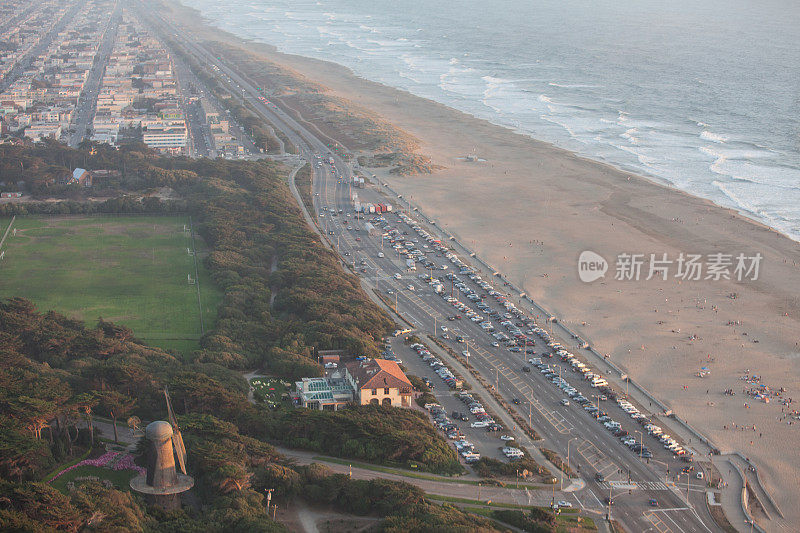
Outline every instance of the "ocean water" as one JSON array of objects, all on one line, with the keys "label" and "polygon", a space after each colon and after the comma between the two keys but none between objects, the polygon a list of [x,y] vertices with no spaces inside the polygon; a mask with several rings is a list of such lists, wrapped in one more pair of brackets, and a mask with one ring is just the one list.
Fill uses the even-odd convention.
[{"label": "ocean water", "polygon": [[352,69],[359,76],[403,89],[598,160],[654,178],[744,213],[800,241],[800,3],[795,0],[660,0],[464,0],[447,2],[428,0],[180,0],[200,11],[211,23],[240,36],[275,45],[279,50],[336,62]]}]

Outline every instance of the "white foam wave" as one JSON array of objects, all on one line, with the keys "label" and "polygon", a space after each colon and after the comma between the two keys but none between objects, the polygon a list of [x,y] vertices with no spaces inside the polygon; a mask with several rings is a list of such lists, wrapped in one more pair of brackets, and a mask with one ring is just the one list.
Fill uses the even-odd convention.
[{"label": "white foam wave", "polygon": [[598,85],[586,84],[562,84],[554,82],[550,82],[547,84],[554,87],[563,88],[568,88],[572,89],[577,88],[597,88],[602,87]]},{"label": "white foam wave", "polygon": [[639,131],[635,128],[630,128],[619,136],[629,140],[633,144],[639,144],[641,140],[634,136]]},{"label": "white foam wave", "polygon": [[729,139],[722,135],[711,132],[707,130],[703,130],[700,136],[703,139],[718,143],[725,143]]}]

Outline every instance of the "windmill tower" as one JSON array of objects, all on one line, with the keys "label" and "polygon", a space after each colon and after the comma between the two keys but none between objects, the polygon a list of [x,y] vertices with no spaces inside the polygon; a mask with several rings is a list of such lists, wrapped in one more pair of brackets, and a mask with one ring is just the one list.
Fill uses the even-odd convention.
[{"label": "windmill tower", "polygon": [[[145,430],[145,437],[149,442],[147,472],[134,478],[130,481],[130,486],[133,490],[142,494],[152,503],[167,510],[180,508],[180,494],[189,490],[194,484],[194,479],[186,474],[186,453],[181,434],[173,413],[168,392],[166,387],[164,391],[167,406],[169,422],[165,421],[156,421],[149,423]],[[176,470],[175,458],[177,455],[180,472]]]}]

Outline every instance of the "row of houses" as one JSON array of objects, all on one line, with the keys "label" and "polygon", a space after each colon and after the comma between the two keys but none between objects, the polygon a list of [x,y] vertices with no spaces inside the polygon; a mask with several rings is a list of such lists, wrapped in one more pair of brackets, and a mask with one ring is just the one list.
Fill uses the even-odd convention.
[{"label": "row of houses", "polygon": [[[112,0],[91,0],[77,4],[47,0],[32,10],[23,3],[17,8],[20,14],[31,12],[20,25],[12,24],[13,28],[0,35],[0,42],[16,48],[10,51],[0,48],[0,65],[6,74],[30,54],[56,22],[65,17],[71,4],[79,7],[67,26],[55,36],[45,49],[33,57],[29,68],[4,84],[0,76],[0,88],[6,86],[0,94],[0,134],[20,134],[34,141],[50,138],[64,141],[74,133],[86,135],[95,142],[117,145],[123,136],[141,140],[150,147],[172,154],[185,153],[188,142],[188,130],[172,59],[162,43],[149,33],[127,9],[122,9],[118,25],[111,17],[117,4]],[[106,64],[96,63],[104,60],[98,53],[103,37],[114,36],[111,53]],[[87,88],[93,67],[102,75],[97,93],[88,93]],[[94,109],[77,108],[82,95],[88,96]],[[220,128],[227,130],[227,126],[220,121]]]},{"label": "row of houses", "polygon": [[37,141],[47,138],[59,139],[66,135],[74,117],[76,105],[88,79],[101,38],[113,5],[111,0],[91,0],[83,4],[67,25],[54,37],[47,47],[35,54],[33,50],[42,43],[42,39],[64,18],[70,7],[70,3],[44,2],[37,6],[18,24],[11,24],[0,37],[0,42],[11,43],[0,54],[0,68],[3,78],[11,73],[14,68],[23,68],[28,60],[31,64],[14,78],[0,94],[0,133],[22,133],[25,137]]},{"label": "row of houses", "polygon": [[113,49],[101,83],[92,127],[93,131],[92,140],[103,143],[116,144],[122,128],[141,131],[142,141],[149,146],[164,152],[175,154],[185,152],[188,140],[186,119],[180,105],[180,95],[171,57],[163,45],[126,11],[123,11],[123,18],[118,27]]},{"label": "row of houses", "polygon": [[92,128],[92,140],[113,145],[117,144],[121,129],[140,132],[144,143],[151,147],[164,152],[176,154],[185,152],[188,140],[188,134],[185,116],[180,107],[180,96],[171,58],[161,43],[124,9],[122,20],[118,27],[114,44],[98,93]]}]

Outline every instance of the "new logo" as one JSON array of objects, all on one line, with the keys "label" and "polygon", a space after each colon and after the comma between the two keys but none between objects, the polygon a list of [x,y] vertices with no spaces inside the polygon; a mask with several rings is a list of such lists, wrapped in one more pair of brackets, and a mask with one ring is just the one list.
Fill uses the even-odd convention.
[{"label": "new logo", "polygon": [[608,262],[600,255],[592,251],[587,250],[581,253],[578,260],[578,271],[579,277],[582,282],[589,283],[594,281],[604,276],[608,269]]}]

